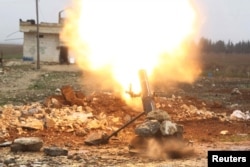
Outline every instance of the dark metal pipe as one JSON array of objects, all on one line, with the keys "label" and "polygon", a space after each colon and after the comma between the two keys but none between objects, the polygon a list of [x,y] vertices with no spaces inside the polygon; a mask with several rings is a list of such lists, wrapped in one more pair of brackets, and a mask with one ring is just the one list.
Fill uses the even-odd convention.
[{"label": "dark metal pipe", "polygon": [[155,108],[155,103],[153,99],[153,97],[151,93],[149,84],[146,72],[145,70],[140,70],[139,72],[139,76],[141,87],[141,96],[144,112],[148,113],[149,112],[153,110],[155,110],[156,106]]}]

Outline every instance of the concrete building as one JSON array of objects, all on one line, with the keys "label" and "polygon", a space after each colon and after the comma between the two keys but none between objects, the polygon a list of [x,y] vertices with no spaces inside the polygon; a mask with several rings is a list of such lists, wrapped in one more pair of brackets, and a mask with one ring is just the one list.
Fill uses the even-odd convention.
[{"label": "concrete building", "polygon": [[[60,40],[60,30],[61,32],[63,26],[62,23],[40,23],[39,26],[39,42],[40,48],[39,46],[40,54],[40,61],[43,62],[67,63],[69,61],[67,60],[68,54],[67,47],[63,46]],[[20,31],[24,33],[23,48],[23,59],[25,60],[36,61],[37,59],[37,25],[35,22],[35,20],[31,20],[23,21],[20,18]]]}]

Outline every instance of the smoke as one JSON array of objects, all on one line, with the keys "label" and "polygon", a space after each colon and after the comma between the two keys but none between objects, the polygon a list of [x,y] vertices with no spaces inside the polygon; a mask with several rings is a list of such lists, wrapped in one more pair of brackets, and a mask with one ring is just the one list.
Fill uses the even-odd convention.
[{"label": "smoke", "polygon": [[143,156],[156,160],[175,159],[185,158],[188,157],[193,156],[196,154],[194,148],[193,148],[183,141],[178,139],[159,137],[158,139],[157,137],[151,138],[144,138],[136,136],[131,142],[130,147],[137,152],[139,156]]},{"label": "smoke", "polygon": [[181,50],[177,50],[171,53],[167,53],[161,54],[159,63],[158,64],[154,69],[150,79],[151,83],[158,84],[164,84],[172,82],[173,83],[179,83],[181,82],[190,83],[194,82],[197,77],[201,74],[201,66],[200,62],[199,51],[195,44],[189,41],[185,41],[181,47]]}]

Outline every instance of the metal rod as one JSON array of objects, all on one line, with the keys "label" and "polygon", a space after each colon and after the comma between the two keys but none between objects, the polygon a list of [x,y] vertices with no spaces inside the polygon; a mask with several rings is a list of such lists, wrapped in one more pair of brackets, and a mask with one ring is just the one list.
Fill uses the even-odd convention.
[{"label": "metal rod", "polygon": [[113,136],[117,135],[119,132],[132,123],[146,113],[144,112],[143,112],[139,114],[135,117],[129,121],[117,130],[115,131],[110,135],[106,138],[105,139],[107,143],[109,139]]},{"label": "metal rod", "polygon": [[36,0],[36,17],[37,23],[36,28],[37,32],[36,30],[37,45],[37,70],[40,69],[40,48],[39,44],[40,46],[39,35],[39,17],[38,4],[38,0]]}]

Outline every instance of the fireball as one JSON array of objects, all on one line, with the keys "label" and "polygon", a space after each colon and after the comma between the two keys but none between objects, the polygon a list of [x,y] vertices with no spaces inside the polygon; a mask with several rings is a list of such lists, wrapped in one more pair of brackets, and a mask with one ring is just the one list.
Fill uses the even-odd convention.
[{"label": "fireball", "polygon": [[146,70],[151,81],[163,80],[183,82],[191,82],[198,76],[200,72],[198,63],[193,56],[194,52],[189,48],[193,47],[187,42],[196,34],[197,14],[195,8],[190,0],[109,0],[105,1],[101,0],[78,0],[67,12],[67,18],[61,35],[62,39],[67,45],[77,58],[77,63],[82,69],[96,71],[101,75],[105,75],[106,80],[102,82],[114,89],[113,90],[121,92],[125,96],[124,92],[132,85],[133,91],[140,92],[140,86],[138,78],[138,71],[142,69]]}]

